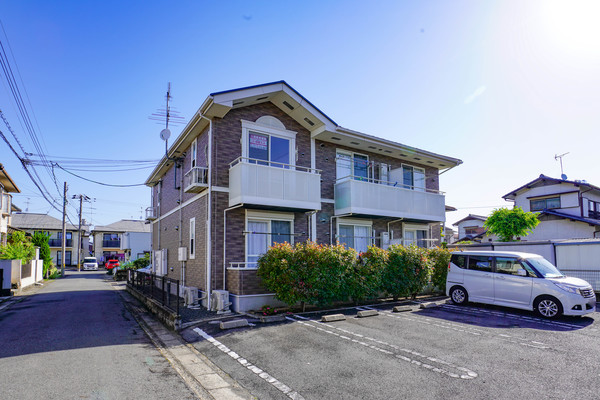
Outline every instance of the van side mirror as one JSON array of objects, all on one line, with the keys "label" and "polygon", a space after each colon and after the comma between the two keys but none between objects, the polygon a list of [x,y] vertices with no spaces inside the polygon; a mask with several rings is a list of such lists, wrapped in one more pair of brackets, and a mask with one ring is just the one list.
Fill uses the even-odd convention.
[{"label": "van side mirror", "polygon": [[524,269],[519,269],[517,270],[517,274],[518,276],[522,276],[526,277],[527,275],[527,271]]}]

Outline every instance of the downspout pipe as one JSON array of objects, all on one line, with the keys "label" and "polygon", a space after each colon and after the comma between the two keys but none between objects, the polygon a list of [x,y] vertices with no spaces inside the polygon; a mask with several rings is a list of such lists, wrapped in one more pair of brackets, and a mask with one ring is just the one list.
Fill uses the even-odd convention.
[{"label": "downspout pipe", "polygon": [[226,213],[231,210],[239,208],[244,206],[243,202],[241,204],[228,208],[223,211],[223,290],[226,290],[226,247],[226,241],[227,237],[226,232]]}]

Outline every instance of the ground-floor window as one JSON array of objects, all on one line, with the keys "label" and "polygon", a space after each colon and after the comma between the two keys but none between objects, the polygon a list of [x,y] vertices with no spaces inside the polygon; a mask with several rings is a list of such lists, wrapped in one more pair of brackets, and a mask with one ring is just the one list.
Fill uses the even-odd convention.
[{"label": "ground-floor window", "polygon": [[338,223],[338,242],[349,248],[353,248],[358,252],[365,252],[368,250],[368,246],[372,245],[372,235],[371,233],[372,229],[371,225],[363,222],[343,221],[343,220]]},{"label": "ground-floor window", "polygon": [[282,243],[287,242],[293,245],[293,214],[254,212],[248,211],[246,218],[246,268],[256,268],[258,258],[267,251],[269,247],[277,243]]},{"label": "ground-floor window", "polygon": [[[71,265],[72,256],[72,252],[70,251],[66,251],[65,254],[66,254],[65,261],[65,265]],[[57,251],[57,266],[62,266],[62,251]]]},{"label": "ground-floor window", "polygon": [[403,241],[405,246],[414,245],[425,248],[430,247],[429,244],[428,230],[427,227],[406,227],[404,230],[404,236]]}]

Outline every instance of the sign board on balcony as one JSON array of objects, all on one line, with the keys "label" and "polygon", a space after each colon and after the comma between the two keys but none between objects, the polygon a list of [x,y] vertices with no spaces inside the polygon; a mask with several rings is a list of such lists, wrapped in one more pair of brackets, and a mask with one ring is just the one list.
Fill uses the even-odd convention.
[{"label": "sign board on balcony", "polygon": [[266,136],[252,133],[251,132],[249,136],[250,148],[258,150],[268,150],[268,139]]}]

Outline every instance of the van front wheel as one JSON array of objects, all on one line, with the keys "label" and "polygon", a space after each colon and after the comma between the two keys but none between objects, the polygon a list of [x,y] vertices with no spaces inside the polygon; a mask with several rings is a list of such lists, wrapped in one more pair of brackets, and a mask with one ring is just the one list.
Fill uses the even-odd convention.
[{"label": "van front wheel", "polygon": [[551,319],[560,316],[563,312],[561,303],[553,297],[549,296],[545,296],[536,300],[535,307],[536,312],[542,317]]},{"label": "van front wheel", "polygon": [[452,289],[450,293],[450,297],[453,303],[459,305],[463,305],[467,303],[468,299],[468,295],[466,291],[463,287],[458,286],[453,288]]}]

